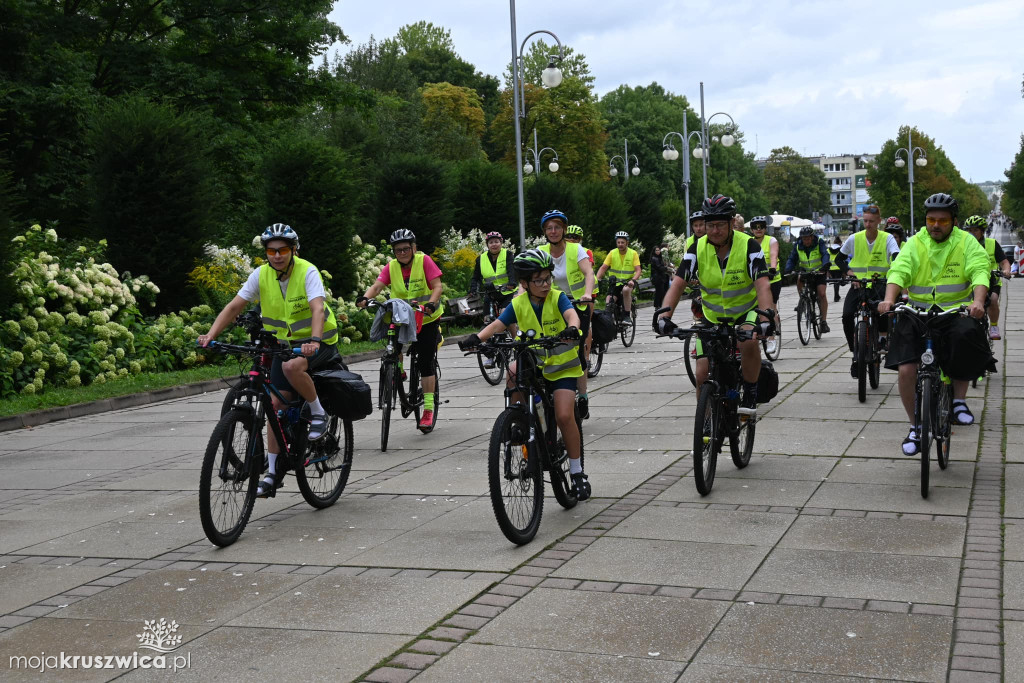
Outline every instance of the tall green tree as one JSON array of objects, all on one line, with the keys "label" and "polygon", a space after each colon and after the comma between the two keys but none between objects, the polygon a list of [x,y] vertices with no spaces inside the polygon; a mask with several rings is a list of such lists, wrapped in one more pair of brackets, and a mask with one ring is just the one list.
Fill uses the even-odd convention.
[{"label": "tall green tree", "polygon": [[[557,45],[549,44],[542,39],[537,39],[528,46],[523,56],[523,71],[522,75],[526,83],[540,84],[542,71],[551,63],[553,56],[557,57],[559,50]],[[585,54],[578,53],[570,46],[563,45],[562,59],[553,59],[564,77],[576,78],[585,84],[588,88],[592,87],[595,79],[586,60]],[[513,77],[511,63],[508,64],[504,73],[505,87],[510,88],[513,82]]]},{"label": "tall green tree", "polygon": [[406,228],[415,232],[420,250],[430,253],[437,245],[442,231],[452,226],[453,210],[450,197],[449,175],[445,164],[431,155],[406,155],[393,156],[383,167],[377,185],[376,239],[386,239],[395,229]]},{"label": "tall green tree", "polygon": [[622,230],[630,231],[633,227],[629,217],[629,206],[620,190],[608,181],[589,181],[575,186],[576,206],[574,214],[570,215],[570,220],[582,226],[585,232],[585,244],[592,249],[610,250],[614,245],[614,236],[617,231]]},{"label": "tall green tree", "polygon": [[1009,168],[1005,171],[1006,181],[1003,185],[1003,194],[1000,204],[1001,211],[1019,225],[1024,224],[1024,135],[1022,135],[1020,148]]},{"label": "tall green tree", "polygon": [[422,21],[402,26],[398,31],[396,38],[398,44],[404,52],[409,53],[431,49],[439,49],[454,53],[454,44],[451,38],[450,30],[440,26],[435,26],[432,22]]},{"label": "tall green tree", "polygon": [[444,82],[426,84],[417,91],[424,109],[423,126],[429,151],[441,159],[451,160],[478,158],[483,155],[481,142],[485,129],[485,116],[477,92],[471,89]]},{"label": "tall green tree", "polygon": [[628,207],[629,221],[632,225],[631,240],[641,242],[645,251],[641,256],[652,253],[651,249],[661,241],[664,233],[661,212],[661,195],[657,182],[652,178],[641,177],[634,178],[623,186],[622,193]]},{"label": "tall green tree", "polygon": [[764,170],[764,195],[773,212],[798,216],[809,217],[812,211],[826,212],[830,207],[830,190],[824,174],[819,168],[813,165],[793,149],[788,147],[773,149]]}]

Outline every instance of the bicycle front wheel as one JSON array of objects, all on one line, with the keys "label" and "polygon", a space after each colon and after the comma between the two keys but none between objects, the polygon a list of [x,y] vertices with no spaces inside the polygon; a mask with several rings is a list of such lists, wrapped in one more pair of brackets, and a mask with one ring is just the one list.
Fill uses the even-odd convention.
[{"label": "bicycle front wheel", "polygon": [[[477,356],[478,363],[481,373],[486,381],[493,386],[500,384],[504,375],[505,369],[502,354],[497,353],[491,358],[479,350]],[[487,365],[489,360],[490,366]]]},{"label": "bicycle front wheel", "polygon": [[953,412],[952,408],[953,392],[951,383],[941,383],[936,404],[935,428],[936,436],[936,458],[941,470],[945,470],[948,466],[951,447],[951,437]]},{"label": "bicycle front wheel", "polygon": [[631,309],[625,320],[621,323],[620,332],[621,340],[625,348],[631,347],[635,338],[636,326],[636,302],[634,301]]},{"label": "bicycle front wheel", "polygon": [[856,341],[856,365],[858,392],[858,400],[862,403],[866,403],[866,392],[868,376],[869,355],[868,330],[866,323],[862,320],[857,323],[855,339]]},{"label": "bicycle front wheel", "polygon": [[733,462],[737,469],[744,469],[749,463],[752,452],[756,430],[756,418],[749,418],[744,422],[740,422],[730,436],[730,452]]},{"label": "bicycle front wheel", "polygon": [[506,409],[498,417],[492,430],[488,454],[488,484],[493,510],[500,529],[508,540],[518,545],[522,545],[532,540],[539,529],[543,508],[543,472],[535,444],[529,444],[530,425],[528,417],[521,409]]},{"label": "bicycle front wheel", "polygon": [[692,386],[696,387],[696,381],[694,368],[696,364],[696,359],[694,354],[696,346],[696,338],[692,333],[686,336],[684,343],[684,364],[688,378]]},{"label": "bicycle front wheel", "polygon": [[605,345],[592,340],[588,360],[587,376],[590,378],[597,377],[603,364],[604,349]]},{"label": "bicycle front wheel", "polygon": [[813,334],[816,340],[820,340],[822,335],[820,327],[821,321],[816,302],[812,299],[809,303],[809,317]]},{"label": "bicycle front wheel", "polygon": [[315,508],[322,509],[333,505],[340,496],[347,483],[351,469],[354,446],[353,426],[351,421],[334,416],[330,416],[328,431],[322,438],[309,444],[303,466],[296,468],[297,485],[305,501]]},{"label": "bicycle front wheel", "polygon": [[932,421],[933,413],[932,377],[920,377],[918,398],[921,471],[921,494],[923,498],[927,498],[929,493],[930,457],[930,449],[933,436],[931,430],[935,428]]},{"label": "bicycle front wheel", "polygon": [[713,386],[709,383],[704,383],[697,404],[694,434],[693,458],[694,462],[694,477],[697,490],[702,496],[708,495],[712,488],[715,475],[718,450],[720,443],[719,435],[721,402]]},{"label": "bicycle front wheel", "polygon": [[808,310],[809,307],[806,299],[802,299],[798,305],[797,316],[797,324],[799,337],[802,345],[808,345],[812,335],[811,328],[812,323],[811,320],[812,313]]},{"label": "bicycle front wheel", "polygon": [[773,353],[769,353],[769,338],[762,338],[761,341],[764,353],[767,358],[772,361],[777,361],[781,352],[783,337],[781,327],[781,317],[776,322],[776,332],[774,336],[775,345]]},{"label": "bicycle front wheel", "polygon": [[393,410],[396,392],[395,385],[395,363],[385,362],[381,364],[379,380],[379,409],[381,413],[381,451],[386,453],[388,443],[392,410]]},{"label": "bicycle front wheel", "polygon": [[202,527],[208,539],[217,546],[224,547],[234,543],[240,536],[248,522],[253,508],[263,461],[263,437],[255,429],[255,419],[251,410],[233,409],[222,417],[213,431],[205,452],[200,474],[199,504]]}]

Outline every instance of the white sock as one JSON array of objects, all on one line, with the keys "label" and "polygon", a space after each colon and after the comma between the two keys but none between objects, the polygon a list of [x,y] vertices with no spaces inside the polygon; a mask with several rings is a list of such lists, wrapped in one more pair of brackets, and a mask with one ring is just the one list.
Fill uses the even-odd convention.
[{"label": "white sock", "polygon": [[960,404],[966,405],[966,399],[954,399],[953,401],[953,405],[962,405]]},{"label": "white sock", "polygon": [[270,475],[276,474],[276,460],[279,454],[273,453],[269,453],[267,454],[269,466],[268,471]]},{"label": "white sock", "polygon": [[318,397],[314,401],[310,402],[307,402],[310,407],[312,414],[317,415],[325,415],[325,410],[322,406]]},{"label": "white sock", "polygon": [[569,458],[570,470],[570,474],[574,474],[581,473],[583,469],[580,463],[580,459],[573,459]]}]

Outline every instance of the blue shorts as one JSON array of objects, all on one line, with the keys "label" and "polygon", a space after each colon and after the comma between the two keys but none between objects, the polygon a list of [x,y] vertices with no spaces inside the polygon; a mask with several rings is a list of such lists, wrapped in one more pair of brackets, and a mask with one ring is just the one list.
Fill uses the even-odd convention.
[{"label": "blue shorts", "polygon": [[570,390],[575,392],[577,387],[577,378],[573,377],[567,377],[552,381],[545,379],[546,386],[553,392],[560,389]]}]

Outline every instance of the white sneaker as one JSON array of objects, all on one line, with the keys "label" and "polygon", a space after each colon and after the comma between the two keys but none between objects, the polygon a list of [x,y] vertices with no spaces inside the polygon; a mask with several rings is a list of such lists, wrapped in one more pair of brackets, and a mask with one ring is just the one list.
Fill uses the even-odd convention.
[{"label": "white sneaker", "polygon": [[766,354],[771,355],[775,353],[777,349],[777,341],[773,339],[769,339],[766,344]]},{"label": "white sneaker", "polygon": [[487,369],[492,369],[495,365],[494,358],[485,357],[483,361],[483,367]]}]

